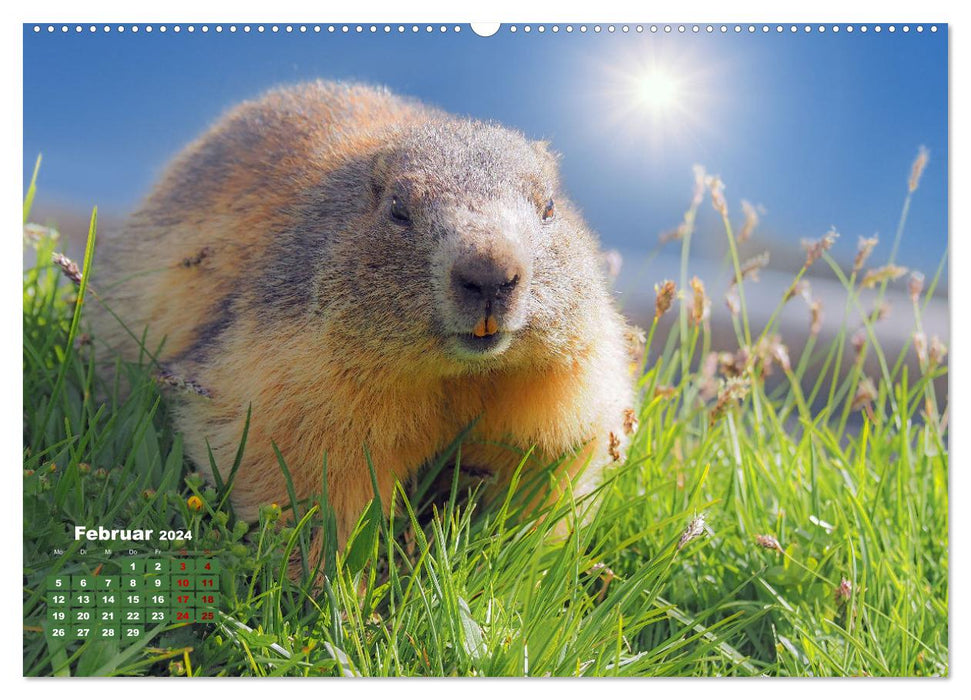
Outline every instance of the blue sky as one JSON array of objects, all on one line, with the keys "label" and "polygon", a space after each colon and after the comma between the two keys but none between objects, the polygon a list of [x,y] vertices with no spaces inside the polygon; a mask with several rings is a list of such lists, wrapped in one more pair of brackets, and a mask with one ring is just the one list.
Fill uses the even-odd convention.
[{"label": "blue sky", "polygon": [[[676,226],[692,194],[692,165],[698,162],[724,178],[729,206],[738,219],[742,197],[766,208],[760,235],[794,241],[821,235],[833,225],[841,232],[843,256],[851,256],[858,236],[879,233],[883,242],[875,259],[887,254],[903,201],[911,162],[922,144],[932,155],[913,205],[899,260],[932,272],[947,247],[947,27],[937,32],[797,33],[657,34],[500,32],[491,38],[476,37],[465,25],[462,32],[405,34],[193,33],[34,33],[30,24],[24,28],[24,175],[28,178],[37,153],[44,155],[37,202],[124,212],[146,193],[166,161],[231,105],[274,85],[321,77],[379,83],[460,114],[498,121],[550,142],[562,155],[562,171],[567,190],[607,245],[636,250],[654,247],[658,233]],[[671,105],[653,110],[638,99],[637,79],[653,66],[677,86]]]}]

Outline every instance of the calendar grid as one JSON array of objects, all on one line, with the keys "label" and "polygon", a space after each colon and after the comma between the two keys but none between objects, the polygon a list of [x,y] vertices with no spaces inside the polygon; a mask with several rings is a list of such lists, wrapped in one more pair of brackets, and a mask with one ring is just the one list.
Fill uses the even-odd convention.
[{"label": "calendar grid", "polygon": [[108,640],[136,641],[144,635],[147,627],[162,624],[213,623],[220,604],[219,588],[221,567],[217,558],[185,556],[172,559],[127,557],[100,563],[90,573],[49,575],[46,580],[47,602],[47,635],[54,639],[83,641],[90,638]]}]

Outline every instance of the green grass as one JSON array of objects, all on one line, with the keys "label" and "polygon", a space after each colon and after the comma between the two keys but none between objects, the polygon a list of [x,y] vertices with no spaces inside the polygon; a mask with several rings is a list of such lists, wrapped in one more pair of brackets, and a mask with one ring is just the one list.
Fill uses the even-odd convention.
[{"label": "green grass", "polygon": [[[325,494],[314,503],[280,504],[295,516],[280,528],[280,507],[264,507],[259,524],[237,521],[229,505],[232,473],[208,486],[183,457],[181,437],[171,431],[164,400],[148,366],[116,366],[131,388],[124,394],[95,374],[95,356],[107,354],[82,333],[77,311],[92,290],[68,283],[50,261],[60,242],[53,231],[31,236],[38,263],[24,273],[24,675],[486,676],[941,675],[948,674],[948,437],[932,381],[947,371],[927,360],[915,374],[904,359],[884,356],[868,315],[860,358],[847,368],[842,352],[853,329],[845,329],[830,347],[816,347],[813,339],[765,382],[766,353],[754,352],[733,383],[742,400],[729,399],[722,376],[720,398],[703,393],[711,378],[702,370],[711,345],[708,326],[691,322],[691,289],[686,290],[672,331],[663,344],[653,324],[640,382],[644,397],[627,461],[610,473],[591,522],[560,542],[548,535],[556,522],[588,504],[561,503],[542,514],[522,512],[529,489],[545,487],[547,475],[516,480],[505,498],[488,504],[458,477],[460,441],[418,480],[396,491],[388,518],[375,503],[343,553],[323,561],[323,585],[315,589],[308,569],[296,583],[284,576],[289,552],[306,547],[309,531],[332,521]],[[159,626],[134,646],[93,640],[57,646],[45,637],[45,576],[89,571],[68,531],[73,524],[192,530],[193,540],[168,546],[214,550],[222,562],[223,614],[216,625]],[[848,290],[847,310],[857,308],[860,275],[843,271],[827,251],[820,262],[835,269]],[[859,405],[865,356],[879,358],[874,395]],[[773,328],[755,329],[742,314],[734,319],[740,344],[772,336]],[[739,271],[738,253],[727,216],[728,264]],[[698,200],[681,238],[686,262]],[[936,278],[914,304],[917,316],[933,291]],[[92,216],[86,271],[97,220]]]}]

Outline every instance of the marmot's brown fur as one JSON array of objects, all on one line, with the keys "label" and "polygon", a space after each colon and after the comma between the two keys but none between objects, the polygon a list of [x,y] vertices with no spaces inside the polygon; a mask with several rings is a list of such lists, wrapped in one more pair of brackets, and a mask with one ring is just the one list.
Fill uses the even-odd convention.
[{"label": "marmot's brown fur", "polygon": [[[178,156],[121,233],[101,242],[93,280],[110,308],[146,346],[164,371],[197,389],[174,396],[175,427],[184,435],[186,452],[202,472],[210,472],[207,442],[224,479],[233,463],[250,404],[253,418],[231,499],[238,516],[255,520],[261,503],[289,504],[286,485],[272,446],[275,442],[289,466],[298,499],[319,492],[326,453],[329,497],[338,517],[338,540],[343,543],[373,492],[363,446],[369,447],[383,503],[388,504],[395,479],[403,480],[445,448],[468,424],[478,420],[462,448],[462,463],[508,476],[534,445],[533,464],[546,464],[567,453],[562,474],[574,476],[573,493],[590,492],[604,467],[620,458],[624,442],[624,412],[633,404],[624,326],[604,279],[597,242],[559,187],[556,162],[546,146],[498,125],[458,118],[371,87],[321,82],[277,90],[236,107]],[[93,313],[96,334],[129,360],[140,358],[140,346],[110,313]]]}]

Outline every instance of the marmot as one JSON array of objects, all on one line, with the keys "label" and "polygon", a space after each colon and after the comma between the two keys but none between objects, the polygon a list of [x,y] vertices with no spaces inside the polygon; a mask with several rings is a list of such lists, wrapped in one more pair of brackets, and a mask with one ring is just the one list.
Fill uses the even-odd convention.
[{"label": "marmot", "polygon": [[605,466],[622,458],[633,395],[624,323],[605,280],[597,241],[559,187],[556,158],[545,145],[499,125],[456,117],[380,88],[320,81],[276,90],[234,108],[177,157],[120,233],[100,242],[92,283],[112,312],[92,311],[95,335],[132,361],[152,355],[158,369],[191,389],[173,396],[175,428],[184,435],[185,453],[211,479],[209,448],[224,480],[234,461],[249,406],[252,414],[245,451],[230,499],[238,516],[253,521],[261,504],[290,502],[273,444],[285,458],[299,500],[319,493],[326,454],[329,498],[337,515],[338,541],[343,544],[374,492],[363,446],[369,449],[383,505],[388,506],[395,479],[404,480],[443,450],[471,423],[475,425],[462,446],[462,463],[507,478],[533,446],[532,464],[545,465],[564,455],[562,474],[577,476],[570,488],[578,495],[592,490]]}]

